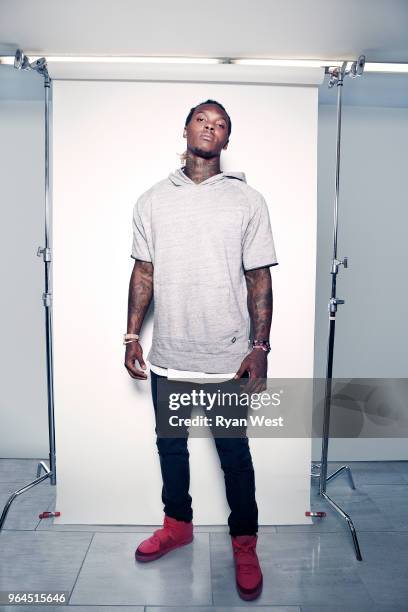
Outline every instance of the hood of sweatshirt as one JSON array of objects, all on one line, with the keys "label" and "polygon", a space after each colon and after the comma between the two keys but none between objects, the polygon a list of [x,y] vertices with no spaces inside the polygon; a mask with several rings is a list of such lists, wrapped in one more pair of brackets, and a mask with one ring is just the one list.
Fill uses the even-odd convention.
[{"label": "hood of sweatshirt", "polygon": [[246,178],[244,172],[234,172],[230,171],[222,172],[218,174],[212,176],[205,180],[200,183],[196,183],[189,178],[183,171],[180,167],[178,169],[170,173],[168,179],[175,185],[180,187],[185,186],[189,186],[194,185],[198,186],[211,185],[218,182],[227,180],[234,179],[246,182]]}]

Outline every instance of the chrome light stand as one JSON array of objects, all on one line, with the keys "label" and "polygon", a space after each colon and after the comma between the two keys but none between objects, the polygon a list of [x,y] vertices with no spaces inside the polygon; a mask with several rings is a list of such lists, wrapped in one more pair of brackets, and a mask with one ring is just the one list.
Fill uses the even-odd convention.
[{"label": "chrome light stand", "polygon": [[[341,131],[342,92],[344,77],[348,75],[353,78],[361,76],[364,70],[366,56],[362,55],[352,65],[348,71],[346,61],[340,66],[326,68],[326,73],[331,75],[328,85],[329,88],[337,85],[337,137],[336,160],[335,189],[333,243],[333,254],[331,270],[332,279],[331,288],[331,297],[328,305],[329,319],[329,333],[327,349],[327,363],[325,393],[325,402],[323,426],[321,464],[312,464],[312,477],[319,478],[319,493],[342,518],[346,521],[351,532],[357,560],[363,561],[355,528],[349,515],[345,513],[339,505],[326,494],[326,483],[334,479],[344,471],[347,473],[351,488],[356,489],[350,467],[346,465],[342,466],[327,478],[327,463],[332,385],[333,354],[336,314],[338,305],[344,304],[344,300],[336,297],[336,278],[340,264],[348,268],[348,260],[346,256],[342,260],[337,259],[338,202],[339,198],[340,153]],[[317,469],[318,473],[313,473],[313,469]]]},{"label": "chrome light stand", "polygon": [[[19,49],[15,53],[14,68],[22,70],[34,70],[44,77],[45,99],[45,247],[38,247],[37,257],[42,255],[45,266],[45,291],[42,297],[45,310],[46,336],[47,376],[48,400],[49,453],[50,468],[42,461],[37,464],[37,478],[22,488],[14,492],[7,501],[0,518],[0,532],[2,528],[12,502],[19,496],[44,480],[50,478],[51,484],[56,485],[55,427],[54,416],[53,364],[52,343],[52,317],[50,283],[50,274],[51,252],[49,245],[49,219],[50,215],[49,206],[49,116],[51,80],[48,73],[46,58],[42,58],[30,63],[29,58]],[[46,473],[40,476],[42,470]]]}]

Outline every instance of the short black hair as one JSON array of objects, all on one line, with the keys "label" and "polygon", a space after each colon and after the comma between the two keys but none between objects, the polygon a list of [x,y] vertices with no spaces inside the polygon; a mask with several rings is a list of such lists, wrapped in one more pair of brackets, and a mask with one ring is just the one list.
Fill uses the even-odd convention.
[{"label": "short black hair", "polygon": [[229,115],[223,105],[215,100],[209,99],[207,99],[207,100],[198,104],[194,107],[191,108],[185,122],[185,128],[189,123],[193,115],[194,111],[200,106],[207,104],[211,104],[215,105],[219,107],[224,111],[228,118],[228,137],[230,136],[232,127],[231,120]]}]

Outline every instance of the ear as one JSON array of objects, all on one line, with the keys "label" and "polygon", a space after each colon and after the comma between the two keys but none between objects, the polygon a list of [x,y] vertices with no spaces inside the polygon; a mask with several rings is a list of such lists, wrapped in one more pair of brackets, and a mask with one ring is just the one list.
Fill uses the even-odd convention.
[{"label": "ear", "polygon": [[226,150],[228,146],[229,142],[229,140],[227,140],[227,141],[223,147],[223,150]]},{"label": "ear", "polygon": [[183,137],[186,138],[187,138],[187,131],[186,126],[183,131]]}]

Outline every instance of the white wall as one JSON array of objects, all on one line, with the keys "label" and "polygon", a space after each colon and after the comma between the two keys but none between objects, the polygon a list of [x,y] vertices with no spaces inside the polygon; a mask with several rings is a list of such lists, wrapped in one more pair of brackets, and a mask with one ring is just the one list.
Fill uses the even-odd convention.
[{"label": "white wall", "polygon": [[0,335],[1,339],[0,362],[1,393],[0,398],[0,457],[48,457],[47,397],[45,343],[45,319],[42,295],[44,288],[44,263],[36,254],[38,246],[44,246],[44,137],[43,102],[36,100],[4,100],[0,101],[0,169],[1,181],[0,200],[1,204],[0,237],[2,252],[0,259],[0,276],[2,285],[0,305]]},{"label": "white wall", "polygon": [[[336,327],[335,352],[333,375],[340,377],[406,377],[408,373],[407,346],[408,341],[406,272],[407,261],[406,236],[408,221],[407,174],[408,109],[396,108],[366,108],[353,106],[344,108],[342,126],[341,178],[340,182],[338,250],[338,258],[349,257],[349,268],[345,270],[341,267],[338,276],[338,296],[345,299],[345,305],[339,305]],[[319,108],[319,135],[318,230],[317,299],[319,307],[317,314],[318,327],[316,339],[316,376],[325,373],[325,343],[327,335],[327,304],[330,294],[331,277],[329,273],[332,250],[332,238],[335,156],[335,107],[322,104]]]},{"label": "white wall", "polygon": [[[335,335],[333,377],[346,378],[406,378],[408,373],[407,349],[408,329],[406,322],[407,287],[405,282],[407,261],[406,248],[406,228],[408,224],[408,203],[406,195],[406,174],[408,130],[408,108],[345,106],[343,110],[340,188],[339,205],[338,258],[349,257],[349,268],[340,267],[337,279],[337,297],[345,299],[345,304],[338,306]],[[319,105],[319,116],[317,287],[316,302],[315,377],[325,377],[328,328],[327,307],[331,292],[330,268],[332,249],[336,133],[336,107],[332,105]],[[331,439],[329,446],[329,460],[408,459],[408,448],[404,437],[386,440],[366,439]],[[320,440],[314,439],[313,444],[313,457],[320,458]]]},{"label": "white wall", "polygon": [[[343,117],[343,131],[338,256],[349,255],[349,270],[340,269],[337,295],[347,301],[339,307],[336,325],[334,364],[334,376],[406,376],[404,352],[408,336],[403,315],[406,302],[404,232],[408,214],[405,193],[405,169],[408,116],[408,108],[345,106]],[[0,355],[1,386],[0,411],[2,426],[0,432],[0,457],[48,457],[44,308],[42,302],[44,263],[36,255],[37,247],[43,244],[43,124],[42,79],[32,80],[36,75],[14,73],[20,80],[10,96],[10,71],[3,65],[0,70],[0,91],[1,185],[1,214],[0,233],[3,255],[0,259],[0,272],[2,280],[2,298],[0,302],[0,324],[2,343]],[[335,131],[335,106],[322,104],[319,108],[318,221],[315,362],[315,376],[324,376],[326,360],[327,322],[327,305],[330,295],[330,273],[334,180]],[[405,440],[377,441],[330,440],[329,459],[337,460],[370,459],[408,459]],[[314,460],[320,457],[320,441],[314,440]]]}]

